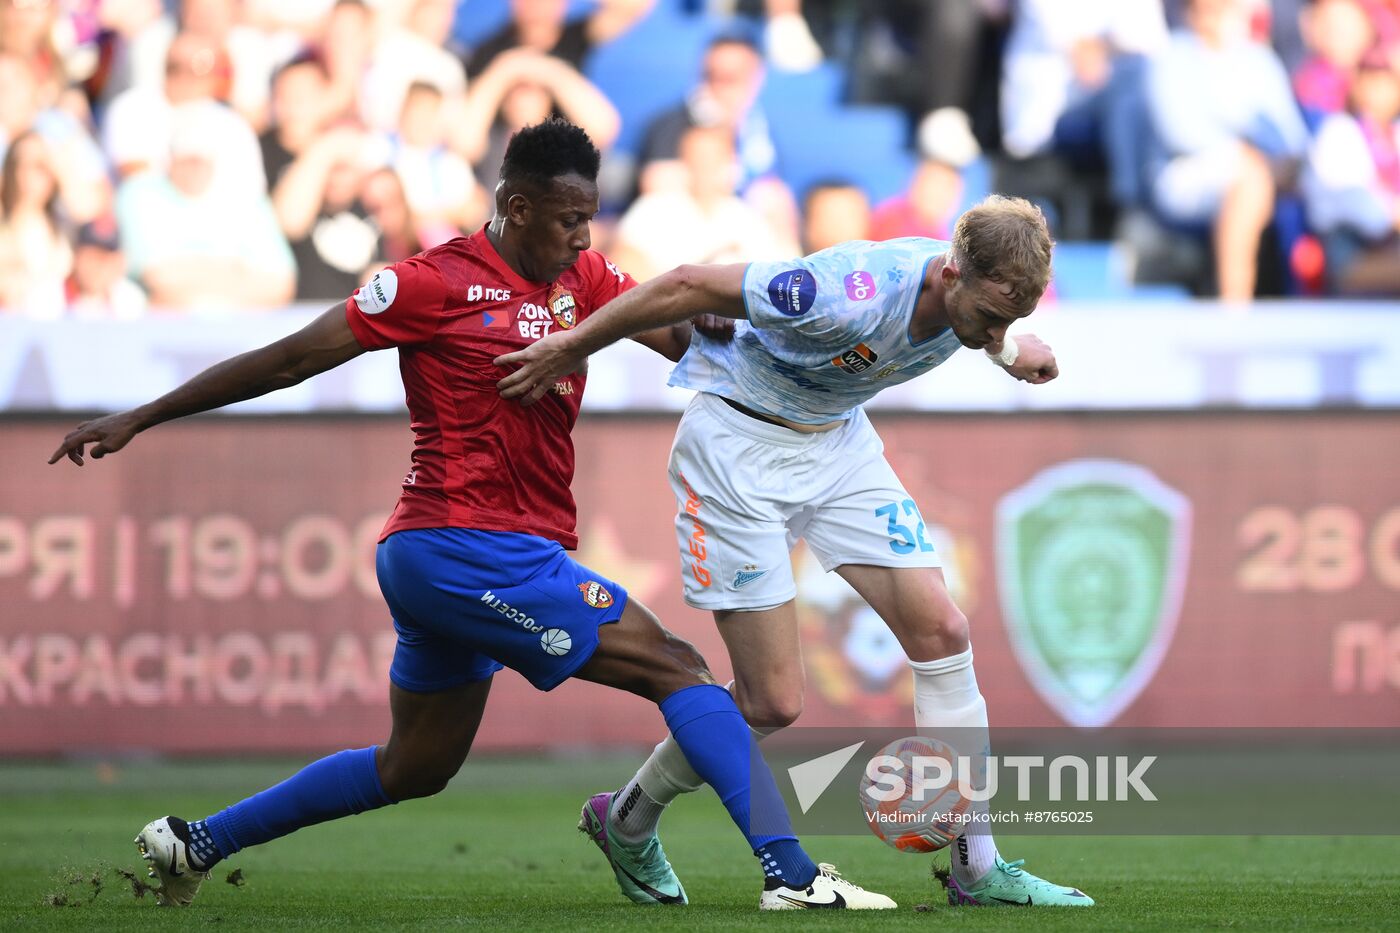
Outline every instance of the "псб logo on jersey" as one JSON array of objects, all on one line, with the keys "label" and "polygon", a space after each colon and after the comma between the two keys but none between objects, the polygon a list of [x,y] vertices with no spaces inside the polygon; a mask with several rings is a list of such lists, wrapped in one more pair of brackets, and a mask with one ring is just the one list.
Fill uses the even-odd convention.
[{"label": "\u043f\u0441\u0431 logo on jersey", "polygon": [[609,607],[613,602],[613,596],[600,583],[591,580],[577,585],[585,602],[591,607],[601,609]]},{"label": "\u043f\u0441\u0431 logo on jersey", "polygon": [[846,372],[856,374],[869,370],[879,358],[877,353],[862,342],[855,347],[844,352],[839,356],[832,359],[831,363]]},{"label": "\u043f\u0441\u0431 logo on jersey", "polygon": [[548,305],[551,315],[558,326],[563,329],[570,329],[577,323],[575,299],[571,292],[560,285],[556,284],[551,291],[548,300]]},{"label": "\u043f\u0441\u0431 logo on jersey", "polygon": [[494,287],[485,287],[480,284],[473,284],[468,288],[467,301],[473,303],[482,300],[497,302],[511,300],[511,290]]}]

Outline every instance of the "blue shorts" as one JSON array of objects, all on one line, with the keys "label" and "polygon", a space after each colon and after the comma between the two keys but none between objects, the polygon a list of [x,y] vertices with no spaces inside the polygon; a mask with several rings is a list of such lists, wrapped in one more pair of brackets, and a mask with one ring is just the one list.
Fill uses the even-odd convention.
[{"label": "blue shorts", "polygon": [[389,678],[397,687],[413,692],[435,692],[488,678],[505,666],[521,673],[539,690],[550,690],[574,674],[597,650],[598,626],[619,620],[628,597],[624,588],[572,560],[558,542],[533,535],[459,528],[437,528],[397,531],[377,546],[377,571],[380,588],[390,608],[398,638]]}]

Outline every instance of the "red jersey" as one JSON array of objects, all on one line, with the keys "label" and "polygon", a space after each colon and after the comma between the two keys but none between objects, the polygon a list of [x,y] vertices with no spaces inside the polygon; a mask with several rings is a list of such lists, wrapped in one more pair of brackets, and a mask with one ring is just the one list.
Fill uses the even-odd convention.
[{"label": "red jersey", "polygon": [[582,252],[576,264],[551,283],[528,282],[513,271],[495,250],[483,229],[387,267],[346,301],[345,314],[358,343],[368,350],[399,347],[401,373],[415,437],[412,466],[403,483],[403,492],[380,537],[405,529],[459,527],[537,534],[572,550],[577,545],[575,505],[570,488],[575,464],[570,432],[577,419],[586,376],[579,372],[556,382],[551,391],[529,408],[500,397],[495,384],[508,373],[492,363],[494,358],[524,347],[557,328],[571,328],[601,306],[637,283],[594,250]]}]

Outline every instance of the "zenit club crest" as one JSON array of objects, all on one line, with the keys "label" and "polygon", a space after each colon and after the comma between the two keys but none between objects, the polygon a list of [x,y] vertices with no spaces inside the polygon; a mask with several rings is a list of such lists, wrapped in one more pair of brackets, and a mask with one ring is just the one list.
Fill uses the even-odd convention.
[{"label": "zenit club crest", "polygon": [[1003,613],[1013,649],[1034,688],[1069,724],[1096,728],[1112,722],[1148,685],[1166,653],[1178,619],[1189,558],[1191,527],[1191,502],[1139,465],[1111,460],[1075,460],[1046,469],[1000,500],[996,516],[999,587]]},{"label": "zenit club crest", "polygon": [[613,597],[601,584],[595,581],[589,581],[577,585],[585,602],[591,607],[601,609],[611,606],[613,602]]},{"label": "zenit club crest", "polygon": [[562,329],[571,329],[577,322],[575,299],[571,292],[560,285],[556,284],[550,292],[548,303],[549,310],[556,324]]}]

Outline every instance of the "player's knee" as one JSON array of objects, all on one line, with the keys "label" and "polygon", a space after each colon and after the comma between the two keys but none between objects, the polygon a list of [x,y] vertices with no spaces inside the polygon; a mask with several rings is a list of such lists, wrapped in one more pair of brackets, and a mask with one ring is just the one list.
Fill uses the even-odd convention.
[{"label": "player's knee", "polygon": [[740,709],[749,725],[756,728],[783,728],[792,724],[800,717],[803,710],[803,699],[801,694],[787,696],[781,695],[750,697],[742,696],[739,703]]},{"label": "player's knee", "polygon": [[914,660],[929,660],[961,653],[970,646],[969,624],[966,616],[948,599],[938,612],[927,618],[901,639],[907,654]]},{"label": "player's knee", "polygon": [[433,796],[445,789],[460,767],[460,763],[450,763],[442,761],[411,761],[391,754],[380,764],[380,781],[386,796],[395,802]]},{"label": "player's knee", "polygon": [[655,662],[649,666],[650,683],[648,692],[654,701],[658,702],[677,691],[694,685],[715,683],[705,660],[691,642],[665,631],[663,640],[654,656]]},{"label": "player's knee", "polygon": [[960,652],[967,649],[970,639],[970,630],[967,618],[957,606],[951,605],[940,620],[938,628],[947,647],[954,653]]}]

